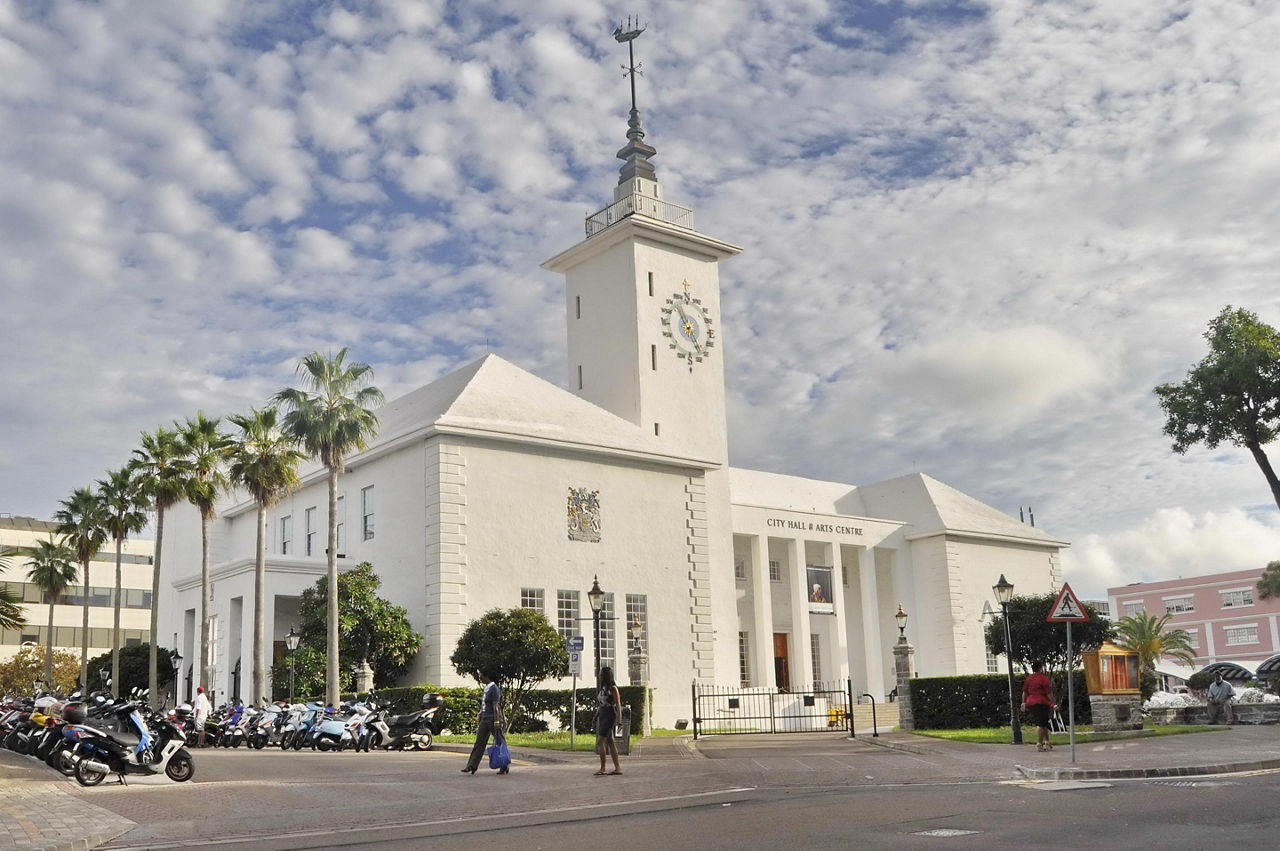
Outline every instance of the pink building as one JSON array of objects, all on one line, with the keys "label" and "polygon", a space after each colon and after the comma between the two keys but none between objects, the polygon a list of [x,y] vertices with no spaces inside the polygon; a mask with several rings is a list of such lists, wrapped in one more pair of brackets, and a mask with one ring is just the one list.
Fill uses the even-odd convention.
[{"label": "pink building", "polygon": [[[1213,662],[1234,662],[1255,673],[1261,663],[1280,653],[1280,599],[1259,599],[1256,586],[1262,570],[1241,571],[1130,585],[1107,589],[1113,621],[1141,612],[1158,617],[1170,613],[1169,626],[1187,630],[1191,634],[1197,655],[1197,669]],[[1160,670],[1181,675],[1176,665],[1160,664]]]}]

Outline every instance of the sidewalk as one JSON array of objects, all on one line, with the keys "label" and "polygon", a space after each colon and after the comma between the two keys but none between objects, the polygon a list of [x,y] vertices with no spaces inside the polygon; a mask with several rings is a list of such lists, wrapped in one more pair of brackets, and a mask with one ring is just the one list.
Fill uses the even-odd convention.
[{"label": "sidewalk", "polygon": [[39,848],[54,851],[90,849],[109,841],[133,828],[135,823],[103,808],[90,804],[63,791],[64,781],[51,779],[57,776],[46,766],[7,750],[0,750],[0,847],[32,851]]}]

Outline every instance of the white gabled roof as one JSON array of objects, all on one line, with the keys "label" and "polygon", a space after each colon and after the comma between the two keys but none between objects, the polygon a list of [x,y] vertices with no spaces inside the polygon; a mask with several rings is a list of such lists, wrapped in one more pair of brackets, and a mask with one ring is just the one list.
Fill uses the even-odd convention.
[{"label": "white gabled roof", "polygon": [[915,473],[857,488],[870,517],[884,516],[913,524],[908,537],[913,538],[946,533],[965,533],[1023,540],[1029,543],[1054,546],[1068,546],[1067,542],[1058,540],[925,474]]},{"label": "white gabled roof", "polygon": [[694,459],[673,455],[670,448],[642,428],[536,376],[492,353],[379,408],[380,432],[363,455],[416,432],[434,430],[532,442],[552,443],[594,451],[612,451],[699,466],[716,466]]}]

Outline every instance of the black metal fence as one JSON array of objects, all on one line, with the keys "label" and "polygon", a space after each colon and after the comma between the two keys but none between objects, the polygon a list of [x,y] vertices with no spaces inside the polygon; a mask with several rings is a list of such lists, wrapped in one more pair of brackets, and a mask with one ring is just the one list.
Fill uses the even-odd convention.
[{"label": "black metal fence", "polygon": [[853,698],[851,679],[843,682],[818,683],[807,689],[784,691],[767,688],[733,688],[693,683],[692,688],[694,738],[706,734],[821,732],[845,730],[854,737]]}]

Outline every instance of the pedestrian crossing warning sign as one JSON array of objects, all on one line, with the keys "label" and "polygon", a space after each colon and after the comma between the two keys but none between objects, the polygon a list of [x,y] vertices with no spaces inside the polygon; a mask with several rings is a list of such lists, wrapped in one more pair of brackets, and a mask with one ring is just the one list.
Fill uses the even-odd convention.
[{"label": "pedestrian crossing warning sign", "polygon": [[1065,583],[1045,621],[1050,622],[1085,622],[1090,619],[1078,598],[1070,588],[1069,584]]}]

